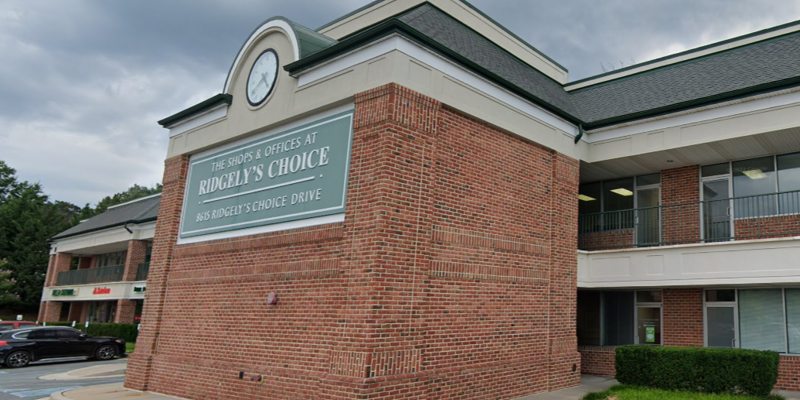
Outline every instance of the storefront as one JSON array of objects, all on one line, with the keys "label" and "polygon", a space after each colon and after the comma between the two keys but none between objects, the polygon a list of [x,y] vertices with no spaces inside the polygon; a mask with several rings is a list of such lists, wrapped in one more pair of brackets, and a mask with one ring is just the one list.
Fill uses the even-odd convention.
[{"label": "storefront", "polygon": [[[785,207],[778,201],[772,216],[735,205],[733,234],[722,227],[719,201],[734,201],[716,190],[719,176],[700,171],[727,161],[734,191],[756,196],[774,171],[738,163],[767,154],[752,154],[747,143],[771,144],[775,169],[789,165],[782,154],[800,151],[800,145],[785,130],[800,127],[800,97],[785,83],[796,79],[788,66],[757,77],[741,73],[790,62],[759,43],[796,50],[793,25],[570,84],[566,70],[470,5],[457,0],[385,1],[372,4],[314,31],[277,16],[257,27],[238,52],[220,94],[158,122],[169,130],[169,147],[137,352],[131,355],[125,386],[186,398],[516,398],[578,385],[581,373],[613,373],[613,348],[619,344],[715,346],[733,336],[733,345],[772,346],[792,350],[790,337],[778,343],[750,331],[759,323],[790,328],[790,317],[748,320],[757,308],[791,303],[788,287],[760,293],[754,284],[773,285],[785,277],[800,283],[800,270],[749,268],[758,257],[779,262],[798,253],[790,223],[765,225]],[[733,304],[728,293],[703,291],[736,284]],[[220,334],[247,346],[218,346]],[[699,86],[686,77],[706,77]],[[724,69],[736,76],[712,74]]]}]

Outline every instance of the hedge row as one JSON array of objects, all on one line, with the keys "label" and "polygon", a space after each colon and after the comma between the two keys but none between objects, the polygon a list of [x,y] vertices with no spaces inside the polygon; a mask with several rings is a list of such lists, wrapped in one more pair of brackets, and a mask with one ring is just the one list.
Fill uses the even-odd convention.
[{"label": "hedge row", "polygon": [[616,347],[616,378],[620,383],[669,390],[680,390],[707,393],[725,393],[756,396],[768,396],[776,383],[778,374],[779,355],[775,352],[739,349],[689,348],[637,345]]},{"label": "hedge row", "polygon": [[[117,337],[125,339],[126,342],[135,343],[138,336],[138,324],[97,323],[90,323],[87,331],[84,323],[76,323],[75,328],[93,336],[102,336]],[[48,322],[46,326],[72,326],[72,322]]]}]

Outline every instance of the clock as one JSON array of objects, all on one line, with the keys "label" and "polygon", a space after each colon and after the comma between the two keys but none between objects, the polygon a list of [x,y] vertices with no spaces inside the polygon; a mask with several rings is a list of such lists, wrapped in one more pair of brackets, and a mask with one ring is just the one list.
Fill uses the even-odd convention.
[{"label": "clock", "polygon": [[259,55],[251,68],[247,83],[246,93],[248,102],[252,106],[257,106],[263,103],[270,94],[274,87],[277,78],[278,68],[278,57],[276,52],[272,49],[267,49]]}]

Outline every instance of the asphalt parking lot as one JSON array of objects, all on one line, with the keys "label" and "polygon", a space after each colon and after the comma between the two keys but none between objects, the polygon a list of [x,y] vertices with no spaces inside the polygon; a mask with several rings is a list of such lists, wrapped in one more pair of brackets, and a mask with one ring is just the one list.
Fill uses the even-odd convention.
[{"label": "asphalt parking lot", "polygon": [[0,367],[0,400],[38,399],[47,398],[54,392],[94,385],[119,382],[123,381],[124,377],[116,377],[70,380],[43,380],[38,378],[42,376],[63,373],[77,369],[100,365],[107,365],[117,363],[125,363],[127,359],[117,359],[110,361],[91,361],[81,357],[76,358],[63,358],[46,360],[32,363],[27,367],[15,369]]}]

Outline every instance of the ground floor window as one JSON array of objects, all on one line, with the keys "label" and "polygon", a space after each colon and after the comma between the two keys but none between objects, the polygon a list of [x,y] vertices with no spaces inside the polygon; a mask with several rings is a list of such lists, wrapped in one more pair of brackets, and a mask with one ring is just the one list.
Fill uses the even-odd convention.
[{"label": "ground floor window", "polygon": [[739,348],[775,351],[781,353],[789,353],[800,354],[800,289],[782,289],[766,288],[762,289],[717,289],[705,291],[705,344],[709,347]]},{"label": "ground floor window", "polygon": [[88,309],[87,318],[88,322],[99,323],[113,323],[115,319],[117,306],[117,301],[102,301],[98,302],[88,302]]},{"label": "ground floor window", "polygon": [[645,344],[658,345],[662,344],[662,293],[659,289],[650,291],[578,291],[577,311],[577,332],[579,345],[600,346],[611,346],[631,344]]}]

